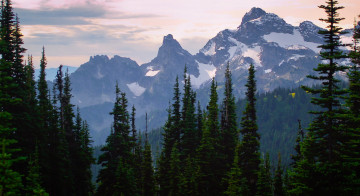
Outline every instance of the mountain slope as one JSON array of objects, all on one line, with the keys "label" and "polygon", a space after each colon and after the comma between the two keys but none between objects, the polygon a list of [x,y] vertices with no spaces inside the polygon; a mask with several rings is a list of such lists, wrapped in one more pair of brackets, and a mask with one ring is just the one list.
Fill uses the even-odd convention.
[{"label": "mountain slope", "polygon": [[[172,99],[172,90],[176,76],[179,76],[180,88],[182,88],[183,73],[185,64],[190,75],[192,84],[197,93],[197,97],[203,108],[208,101],[209,89],[209,82],[214,76],[218,83],[218,93],[222,100],[225,65],[229,63],[234,85],[234,94],[238,99],[244,96],[248,68],[250,64],[254,64],[256,68],[257,87],[259,92],[269,92],[279,87],[286,88],[293,88],[303,85],[313,85],[314,81],[306,78],[306,75],[315,74],[313,70],[321,61],[318,54],[320,51],[319,46],[323,39],[317,33],[320,28],[308,21],[303,22],[298,26],[293,26],[274,14],[266,12],[259,8],[253,8],[245,14],[240,25],[234,30],[224,30],[220,32],[213,38],[209,40],[206,44],[196,55],[192,55],[180,46],[171,34],[164,37],[162,45],[159,49],[157,56],[150,62],[140,66],[132,59],[115,56],[110,59],[106,56],[94,56],[70,76],[73,86],[74,103],[91,113],[96,105],[114,102],[114,87],[117,80],[122,91],[126,93],[129,100],[129,106],[134,104],[137,109],[138,117],[148,112],[150,116],[153,111],[165,111]],[[96,132],[109,131],[110,125],[95,123],[89,120],[91,126]],[[104,120],[103,124],[110,121],[109,111],[101,108]],[[166,116],[159,117],[151,128],[156,128],[162,125]],[[338,75],[344,78],[346,74]],[[145,129],[140,125],[139,129]]]}]

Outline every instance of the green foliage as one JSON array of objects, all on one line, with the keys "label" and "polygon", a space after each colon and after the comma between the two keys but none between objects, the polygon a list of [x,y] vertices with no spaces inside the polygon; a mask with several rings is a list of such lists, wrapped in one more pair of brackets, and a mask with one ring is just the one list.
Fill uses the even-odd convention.
[{"label": "green foliage", "polygon": [[38,149],[37,147],[33,157],[30,157],[29,167],[30,167],[28,176],[26,178],[26,195],[32,196],[49,196],[49,195],[41,186],[41,178],[40,173],[39,158]]},{"label": "green foliage", "polygon": [[278,159],[278,163],[277,167],[275,171],[274,182],[274,196],[284,196],[285,194],[284,190],[283,177],[283,169],[281,161],[281,156],[279,153]]},{"label": "green foliage", "polygon": [[116,97],[113,110],[110,114],[113,115],[114,120],[111,132],[107,139],[106,144],[100,151],[103,151],[98,160],[98,164],[101,164],[102,168],[99,173],[97,180],[98,184],[97,195],[114,195],[112,194],[121,195],[121,194],[128,195],[134,195],[138,192],[137,181],[135,177],[136,175],[133,162],[134,158],[134,154],[132,151],[132,139],[130,136],[130,129],[129,114],[127,110],[127,101],[125,93],[122,94],[117,84],[115,90]]},{"label": "green foliage", "polygon": [[237,118],[236,113],[235,98],[233,94],[231,72],[229,68],[229,64],[228,63],[225,73],[225,87],[223,103],[222,102],[221,117],[220,128],[221,130],[220,145],[224,151],[222,153],[224,157],[223,162],[223,167],[218,169],[222,169],[225,174],[230,168],[234,161],[234,154],[235,150],[238,140]]},{"label": "green foliage", "polygon": [[15,160],[13,159],[11,154],[8,149],[5,148],[16,141],[12,140],[8,140],[4,138],[0,138],[1,144],[0,142],[1,147],[0,162],[0,195],[8,196],[15,195],[20,195],[23,186],[21,178],[21,175],[15,171],[14,172],[11,168]]},{"label": "green foliage", "polygon": [[186,160],[185,161],[184,171],[181,179],[180,180],[180,195],[198,195],[197,189],[198,190],[197,186],[196,175],[197,170],[196,159],[189,156],[188,156]]},{"label": "green foliage", "polygon": [[225,193],[225,195],[233,196],[242,195],[246,195],[249,193],[249,189],[247,184],[246,179],[243,175],[239,164],[239,156],[240,144],[238,144],[236,148],[233,165],[232,166],[228,175],[227,184],[228,184],[227,189],[224,193]]},{"label": "green foliage", "polygon": [[185,160],[187,156],[194,157],[196,150],[200,142],[199,133],[198,135],[199,130],[198,130],[196,125],[197,121],[195,113],[196,108],[195,107],[196,96],[195,92],[191,88],[190,75],[187,75],[185,66],[184,79],[184,92],[182,100],[181,121],[181,141],[180,145],[182,162],[183,162],[185,166]]},{"label": "green foliage", "polygon": [[[315,88],[303,87],[303,89],[319,97],[313,97],[311,102],[323,109],[316,111],[311,111],[311,113],[316,115],[308,129],[309,140],[305,141],[306,147],[304,145],[304,158],[296,164],[295,177],[298,184],[304,184],[304,191],[309,190],[311,194],[342,195],[349,194],[347,184],[352,181],[350,169],[349,165],[344,163],[343,155],[346,141],[346,130],[341,124],[343,123],[342,116],[345,111],[341,105],[341,96],[347,92],[339,87],[340,81],[335,78],[335,72],[344,71],[348,68],[337,63],[339,59],[347,57],[339,48],[343,46],[340,42],[341,29],[337,24],[343,19],[338,17],[338,13],[343,7],[337,6],[338,2],[333,0],[328,0],[325,5],[318,6],[327,13],[327,18],[319,20],[326,22],[328,25],[326,29],[318,32],[324,36],[325,42],[321,47],[323,50],[319,53],[325,63],[321,63],[314,69],[319,75],[311,75],[307,77],[321,82],[320,88]],[[309,181],[316,181],[310,184]],[[294,188],[298,189],[299,185]]]},{"label": "green foliage", "polygon": [[273,195],[272,188],[272,183],[273,185],[270,169],[271,167],[270,162],[269,155],[270,154],[266,153],[265,159],[261,165],[258,173],[258,180],[256,186],[256,195],[259,196],[269,196]]},{"label": "green foliage", "polygon": [[249,187],[249,191],[248,195],[256,195],[256,187],[258,175],[260,160],[260,136],[257,131],[258,131],[256,111],[255,103],[256,101],[255,95],[256,91],[255,70],[253,65],[250,65],[249,72],[248,80],[246,85],[247,89],[246,96],[247,102],[243,116],[241,120],[241,127],[240,132],[242,135],[242,139],[238,153],[239,153],[239,162],[240,168],[243,173],[243,177],[247,178],[247,186]]},{"label": "green foliage", "polygon": [[142,172],[142,183],[141,181],[142,187],[142,195],[147,196],[154,196],[155,194],[155,185],[154,170],[152,162],[152,156],[150,144],[148,142],[146,137],[146,139],[143,153],[142,168],[141,166]]},{"label": "green foliage", "polygon": [[[279,88],[271,92],[264,94],[256,95],[256,107],[258,122],[258,131],[261,136],[260,141],[261,144],[260,149],[262,153],[269,152],[272,161],[276,161],[277,153],[281,152],[282,161],[284,165],[289,165],[291,162],[291,155],[295,153],[293,149],[297,135],[298,129],[298,119],[301,119],[302,125],[307,127],[313,116],[307,112],[319,108],[310,103],[311,95],[307,93],[300,88],[290,89],[285,89]],[[243,115],[241,112],[245,109],[246,104],[246,100],[239,100],[236,105],[238,119],[241,119]],[[289,93],[294,93],[296,97],[294,97]]]},{"label": "green foliage", "polygon": [[208,106],[208,111],[204,119],[206,119],[204,124],[205,126],[201,140],[199,148],[197,150],[197,160],[198,170],[197,174],[198,192],[201,195],[207,194],[214,195],[220,195],[223,191],[218,179],[222,179],[225,174],[218,170],[219,165],[221,165],[221,152],[219,144],[219,139],[220,135],[219,131],[218,112],[218,107],[217,102],[218,98],[216,90],[216,84],[214,78],[212,81],[210,99]]},{"label": "green foliage", "polygon": [[180,190],[181,174],[181,170],[180,153],[177,146],[179,145],[176,143],[175,143],[172,150],[171,155],[170,161],[169,180],[169,191],[170,189],[169,195],[172,196],[180,195]]}]

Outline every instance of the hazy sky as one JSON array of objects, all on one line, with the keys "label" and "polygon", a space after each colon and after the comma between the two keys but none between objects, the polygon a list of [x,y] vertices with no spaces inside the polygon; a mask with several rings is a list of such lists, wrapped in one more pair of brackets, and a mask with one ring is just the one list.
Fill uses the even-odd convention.
[{"label": "hazy sky", "polygon": [[[165,35],[173,34],[183,47],[191,53],[195,54],[213,37],[220,31],[226,29],[235,29],[240,25],[243,15],[253,7],[259,7],[268,12],[274,13],[285,19],[285,21],[293,25],[297,25],[304,20],[309,20],[324,28],[325,24],[317,20],[325,16],[324,11],[318,8],[319,5],[324,4],[325,0],[12,0],[13,6],[20,19],[22,30],[24,35],[25,47],[35,58],[36,65],[38,64],[42,46],[45,46],[48,63],[48,67],[56,67],[61,64],[73,66],[79,66],[88,61],[90,56],[101,54],[112,56],[117,55],[130,58],[141,64],[149,61],[155,57]],[[340,11],[340,16],[346,18],[340,25],[345,28],[352,28],[354,20],[360,13],[360,0],[338,0],[341,6],[346,7]]]}]

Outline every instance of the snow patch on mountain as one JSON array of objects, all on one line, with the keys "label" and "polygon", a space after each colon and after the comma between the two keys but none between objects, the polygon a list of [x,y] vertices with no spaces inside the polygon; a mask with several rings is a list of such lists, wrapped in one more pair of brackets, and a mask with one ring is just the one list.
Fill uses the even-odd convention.
[{"label": "snow patch on mountain", "polygon": [[216,49],[215,51],[216,46],[216,43],[214,42],[212,42],[210,47],[208,49],[204,49],[200,51],[203,53],[207,56],[211,56],[215,54],[216,54]]},{"label": "snow patch on mountain", "polygon": [[143,87],[138,84],[138,82],[134,82],[126,85],[128,86],[128,87],[131,92],[136,96],[140,96],[145,92],[146,88]]},{"label": "snow patch on mountain", "polygon": [[152,77],[156,75],[160,72],[160,70],[152,71],[154,70],[150,70],[144,75],[147,76]]},{"label": "snow patch on mountain", "polygon": [[266,73],[269,73],[273,70],[271,69],[267,69],[263,71]]},{"label": "snow patch on mountain", "polygon": [[147,66],[147,70],[148,70],[146,74],[145,75],[145,76],[152,77],[157,75],[160,71],[161,70],[153,70],[153,66],[149,66],[148,68]]},{"label": "snow patch on mountain", "polygon": [[193,76],[195,75],[190,75],[191,81],[192,84],[194,88],[198,89],[202,84],[211,79],[214,77],[215,77],[216,72],[216,68],[214,65],[210,64],[206,64],[200,63],[196,61],[198,64],[199,73],[200,73],[198,77]]},{"label": "snow patch on mountain", "polygon": [[233,58],[236,55],[241,55],[244,57],[248,57],[252,58],[256,67],[262,67],[260,58],[261,48],[260,46],[254,46],[256,47],[250,46],[249,48],[246,44],[242,43],[231,37],[229,37],[229,41],[235,44],[235,46],[230,47],[228,51],[229,55],[229,60]]},{"label": "snow patch on mountain", "polygon": [[301,58],[307,57],[304,55],[295,54],[293,55],[285,61],[286,60],[282,60],[279,64],[278,66],[280,66],[285,62],[289,62],[291,60],[296,61],[300,59]]},{"label": "snow patch on mountain", "polygon": [[307,57],[304,55],[295,54],[289,58],[288,61],[291,60],[297,61],[299,58]]},{"label": "snow patch on mountain", "polygon": [[300,47],[298,48],[304,47],[308,48],[312,50],[317,53],[319,53],[321,49],[317,47],[320,45],[319,44],[305,41],[304,38],[299,31],[300,30],[295,29],[293,32],[293,34],[281,33],[274,32],[263,36],[264,39],[268,42],[274,42],[278,44],[280,46],[284,48],[292,47],[293,48]]}]

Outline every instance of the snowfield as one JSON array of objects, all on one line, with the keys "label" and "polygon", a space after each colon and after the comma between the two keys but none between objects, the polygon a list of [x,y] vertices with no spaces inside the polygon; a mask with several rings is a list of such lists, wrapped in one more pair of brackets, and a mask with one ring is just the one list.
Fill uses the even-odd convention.
[{"label": "snowfield", "polygon": [[146,88],[142,87],[137,83],[139,82],[135,82],[133,83],[127,84],[128,87],[131,92],[136,96],[140,96],[145,92]]},{"label": "snowfield", "polygon": [[215,77],[216,72],[216,68],[214,65],[210,64],[205,64],[197,62],[198,63],[198,67],[200,75],[197,77],[193,76],[195,75],[190,75],[192,86],[197,89],[204,83],[209,80]]},{"label": "snowfield", "polygon": [[295,29],[293,33],[293,34],[282,33],[278,33],[274,32],[263,36],[264,39],[268,42],[273,42],[277,43],[280,47],[294,49],[302,49],[305,47],[310,49],[317,53],[319,53],[321,49],[317,47],[319,46],[319,44],[311,42],[306,42],[299,31],[300,30]]}]

